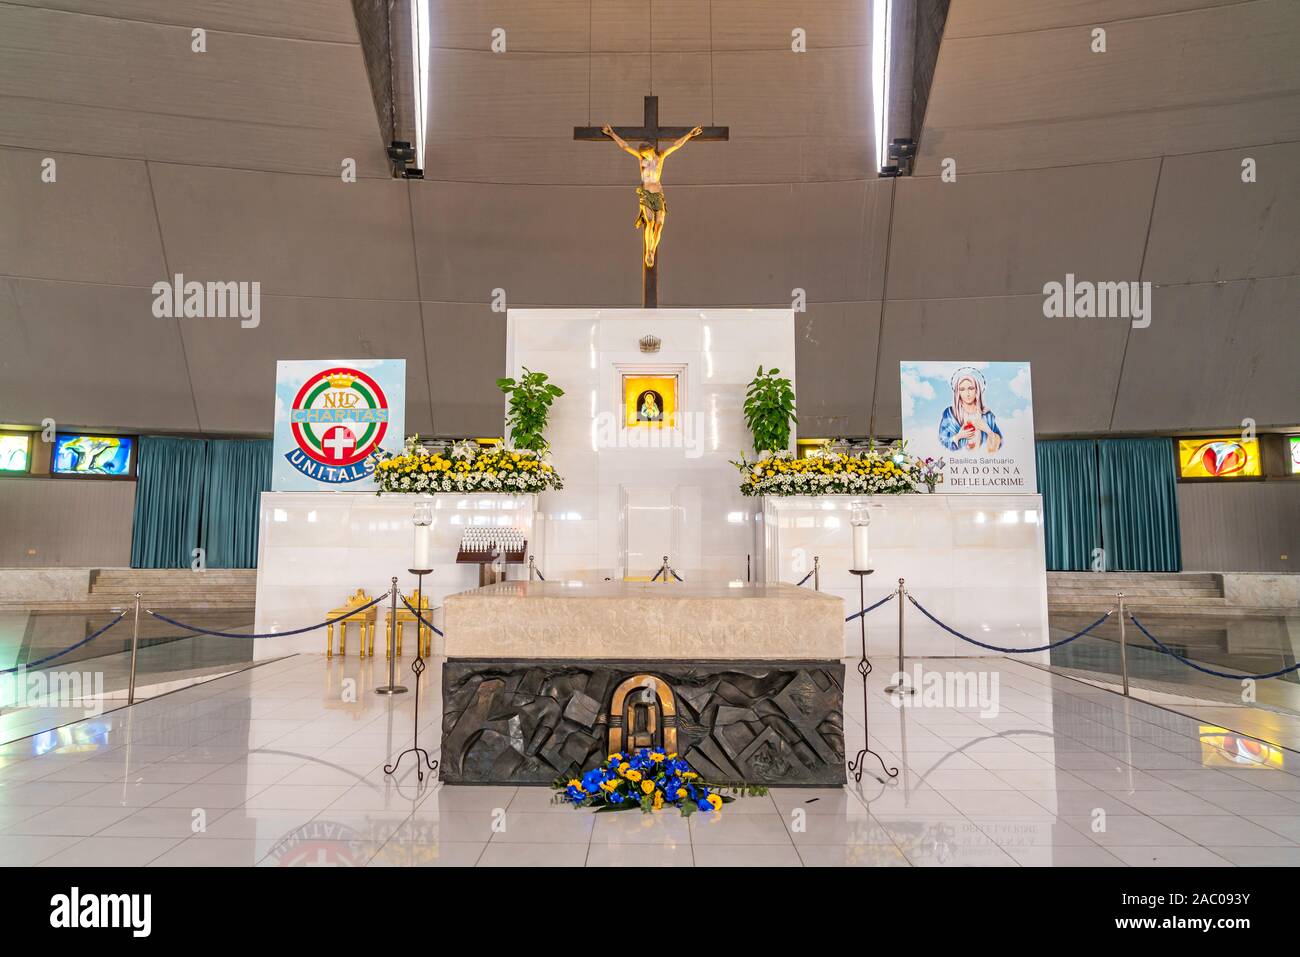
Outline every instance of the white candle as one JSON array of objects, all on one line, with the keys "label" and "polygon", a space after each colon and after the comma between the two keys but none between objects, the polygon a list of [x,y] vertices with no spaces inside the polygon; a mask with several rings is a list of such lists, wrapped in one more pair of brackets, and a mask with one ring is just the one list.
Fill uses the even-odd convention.
[{"label": "white candle", "polygon": [[416,569],[432,569],[432,552],[431,525],[415,525],[414,552],[414,562],[412,567]]},{"label": "white candle", "polygon": [[868,536],[868,526],[864,524],[852,526],[853,536],[853,569],[861,571],[869,569]]}]

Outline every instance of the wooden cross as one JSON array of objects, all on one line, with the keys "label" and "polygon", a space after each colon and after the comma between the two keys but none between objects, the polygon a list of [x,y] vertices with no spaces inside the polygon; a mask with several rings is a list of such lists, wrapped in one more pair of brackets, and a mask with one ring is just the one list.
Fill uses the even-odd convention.
[{"label": "wooden cross", "polygon": [[[658,149],[660,140],[676,140],[689,133],[694,127],[681,126],[661,127],[658,121],[658,96],[645,96],[643,124],[638,127],[613,127],[615,132],[630,143],[651,142]],[[643,263],[643,307],[657,308],[657,280],[658,260],[656,256],[656,266],[647,268]],[[574,127],[574,140],[611,142],[599,126]],[[729,141],[729,126],[707,126],[695,140]]]}]

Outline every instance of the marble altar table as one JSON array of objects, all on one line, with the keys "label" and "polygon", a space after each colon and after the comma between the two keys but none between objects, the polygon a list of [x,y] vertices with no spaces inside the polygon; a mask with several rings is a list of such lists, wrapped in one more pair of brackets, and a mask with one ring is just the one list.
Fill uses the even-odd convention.
[{"label": "marble altar table", "polygon": [[449,596],[444,603],[447,660],[443,669],[443,724],[440,775],[447,782],[541,784],[580,773],[612,751],[646,746],[678,753],[712,782],[827,786],[844,782],[842,630],[845,606],[839,598],[786,584],[574,583],[505,582]]}]

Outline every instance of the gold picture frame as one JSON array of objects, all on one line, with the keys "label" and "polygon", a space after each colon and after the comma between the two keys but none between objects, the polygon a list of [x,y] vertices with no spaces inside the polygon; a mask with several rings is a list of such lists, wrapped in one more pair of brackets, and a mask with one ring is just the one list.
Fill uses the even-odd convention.
[{"label": "gold picture frame", "polygon": [[674,373],[623,373],[622,378],[622,390],[625,428],[673,428],[676,424],[676,418],[679,407],[678,395],[679,377]]}]

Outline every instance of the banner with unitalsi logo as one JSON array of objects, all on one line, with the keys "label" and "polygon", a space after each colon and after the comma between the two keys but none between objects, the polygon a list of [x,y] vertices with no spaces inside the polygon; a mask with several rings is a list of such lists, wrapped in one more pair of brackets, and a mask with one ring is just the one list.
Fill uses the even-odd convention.
[{"label": "banner with unitalsi logo", "polygon": [[345,491],[371,491],[372,453],[381,448],[396,452],[403,447],[406,368],[405,359],[366,359],[358,360],[282,360],[277,363],[272,491],[332,490]]}]

